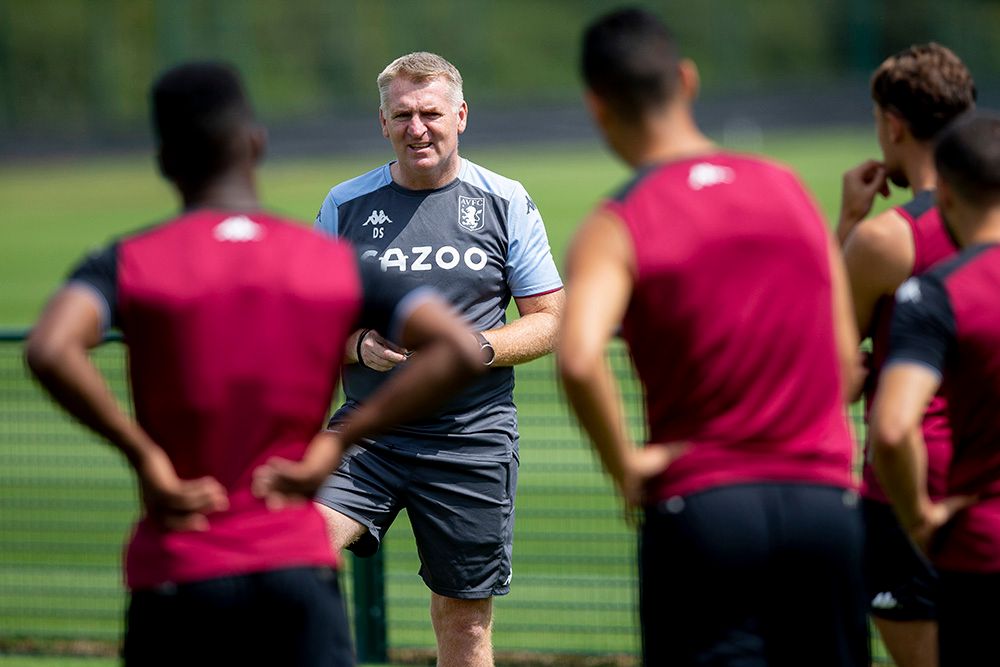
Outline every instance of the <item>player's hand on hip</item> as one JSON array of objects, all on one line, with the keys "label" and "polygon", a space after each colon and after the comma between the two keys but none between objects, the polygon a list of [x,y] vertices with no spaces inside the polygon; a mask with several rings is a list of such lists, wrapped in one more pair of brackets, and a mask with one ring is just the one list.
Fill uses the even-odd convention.
[{"label": "player's hand on hip", "polygon": [[171,531],[205,531],[209,527],[207,515],[213,512],[226,510],[229,505],[226,489],[213,477],[204,477],[192,480],[183,480],[178,477],[173,465],[163,450],[157,447],[144,453],[136,466],[144,506],[149,519],[164,529]]},{"label": "player's hand on hip", "polygon": [[276,510],[310,501],[326,479],[336,468],[340,461],[343,445],[339,435],[332,431],[324,431],[315,436],[308,447],[302,461],[293,461],[275,456],[253,471],[252,491],[255,496],[264,500],[270,509]]},{"label": "player's hand on hip", "polygon": [[916,523],[909,527],[908,532],[911,539],[922,552],[928,553],[935,534],[958,513],[974,504],[978,501],[978,497],[971,495],[960,495],[958,496],[951,496],[930,504]]},{"label": "player's hand on hip", "polygon": [[872,207],[876,195],[889,196],[889,187],[885,166],[881,161],[868,160],[844,173],[842,183],[842,198],[837,233],[842,244],[854,226],[868,215]]},{"label": "player's hand on hip", "polygon": [[371,369],[382,372],[388,371],[407,359],[407,350],[396,345],[382,336],[376,330],[368,330],[357,346],[360,353],[359,362]]},{"label": "player's hand on hip", "polygon": [[644,504],[646,499],[649,483],[663,472],[691,447],[688,443],[677,442],[661,444],[651,444],[639,449],[635,449],[628,458],[623,472],[622,491],[628,503],[633,506],[640,506]]}]

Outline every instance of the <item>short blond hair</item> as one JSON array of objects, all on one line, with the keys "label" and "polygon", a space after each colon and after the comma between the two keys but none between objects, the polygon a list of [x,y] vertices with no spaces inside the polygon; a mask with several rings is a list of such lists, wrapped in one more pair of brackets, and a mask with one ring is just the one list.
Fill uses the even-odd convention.
[{"label": "short blond hair", "polygon": [[462,76],[456,67],[439,55],[427,52],[414,52],[395,59],[377,76],[377,83],[380,99],[380,108],[384,111],[391,83],[398,77],[404,77],[418,82],[439,78],[444,79],[448,85],[450,97],[455,110],[464,102]]}]

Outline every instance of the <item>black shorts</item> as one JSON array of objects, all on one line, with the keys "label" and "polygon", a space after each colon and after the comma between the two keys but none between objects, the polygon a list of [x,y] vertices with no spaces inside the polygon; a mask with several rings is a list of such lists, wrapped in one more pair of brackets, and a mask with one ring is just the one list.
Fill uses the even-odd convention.
[{"label": "black shorts", "polygon": [[940,582],[938,608],[940,667],[965,667],[981,665],[1000,665],[1000,645],[996,637],[1000,622],[1000,607],[994,602],[1000,598],[1000,573],[990,573],[986,574],[940,571]]},{"label": "black shorts", "polygon": [[188,665],[286,665],[298,667],[347,667],[355,664],[346,614],[336,572],[328,568],[290,568],[136,591],[131,594],[127,613],[123,657],[126,666],[145,667]]},{"label": "black shorts", "polygon": [[405,507],[412,527],[421,564],[420,575],[429,589],[442,596],[463,599],[481,599],[508,593],[512,576],[511,564],[515,497],[518,464],[516,455],[507,462],[429,455],[377,445],[370,445],[366,448],[355,446],[348,451],[335,474],[330,477],[316,496],[316,501],[357,521],[367,528],[367,533],[348,549],[360,556],[373,555],[400,510]]},{"label": "black shorts", "polygon": [[898,621],[933,620],[937,618],[936,600],[937,596],[938,576],[931,564],[916,548],[901,527],[890,505],[864,499],[862,504],[865,527],[864,572],[870,612],[875,617]]},{"label": "black shorts", "polygon": [[644,664],[653,667],[664,665],[777,666],[867,667],[869,663],[866,613],[861,571],[862,527],[855,493],[841,489],[815,485],[770,483],[727,486],[670,499],[647,509],[641,533],[640,551],[641,609]]}]

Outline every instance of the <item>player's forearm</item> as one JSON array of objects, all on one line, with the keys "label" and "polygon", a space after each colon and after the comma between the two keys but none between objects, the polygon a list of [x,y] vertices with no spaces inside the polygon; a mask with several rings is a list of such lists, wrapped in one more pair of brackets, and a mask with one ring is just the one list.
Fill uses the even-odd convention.
[{"label": "player's forearm", "polygon": [[343,364],[353,364],[358,363],[358,339],[364,329],[360,329],[355,331],[347,337],[345,345]]},{"label": "player's forearm", "polygon": [[60,405],[87,427],[103,437],[122,452],[134,467],[150,447],[156,446],[135,422],[122,411],[100,372],[90,361],[86,348],[82,345],[53,344],[46,340],[33,337],[26,347],[25,355],[27,363],[40,382]]},{"label": "player's forearm", "polygon": [[561,350],[557,365],[566,395],[580,424],[589,437],[605,469],[622,489],[627,457],[632,446],[626,433],[617,384],[604,359],[600,358],[590,363],[583,359],[573,359],[571,350]]},{"label": "player's forearm", "polygon": [[873,463],[876,473],[904,528],[908,531],[923,521],[931,504],[927,489],[927,461],[925,444],[918,424],[907,429],[894,431],[876,422],[872,428]]},{"label": "player's forearm", "polygon": [[549,312],[537,312],[524,315],[518,319],[502,327],[482,332],[497,353],[493,366],[511,366],[532,361],[553,351],[559,326],[559,319],[557,315]]}]

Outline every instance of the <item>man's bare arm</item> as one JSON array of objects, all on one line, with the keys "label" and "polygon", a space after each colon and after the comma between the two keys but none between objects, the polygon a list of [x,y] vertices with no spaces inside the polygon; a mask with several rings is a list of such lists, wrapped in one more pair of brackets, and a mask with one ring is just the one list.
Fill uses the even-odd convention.
[{"label": "man's bare arm", "polygon": [[641,502],[644,482],[665,468],[684,449],[681,445],[657,446],[637,449],[627,434],[618,386],[605,357],[606,346],[618,328],[628,305],[633,287],[634,255],[630,242],[619,220],[610,213],[598,211],[589,218],[578,233],[569,254],[568,297],[557,348],[558,367],[565,391],[581,425],[587,433],[605,468],[628,501],[635,504]]},{"label": "man's bare arm", "polygon": [[553,351],[566,298],[564,290],[560,290],[539,296],[515,298],[520,317],[516,320],[502,327],[482,332],[494,348],[496,355],[493,366],[511,366],[531,361]]},{"label": "man's bare arm", "polygon": [[883,296],[891,295],[912,274],[915,258],[914,244],[911,232],[906,222],[897,212],[891,210],[859,223],[849,235],[844,246],[844,257],[860,339],[868,336],[877,302]]},{"label": "man's bare arm", "polygon": [[874,456],[874,468],[904,528],[921,548],[925,548],[935,531],[949,521],[956,512],[971,504],[975,500],[967,496],[957,496],[933,503],[927,491],[927,455],[921,429],[922,420],[927,405],[940,385],[940,376],[934,371],[919,363],[897,362],[884,369],[873,405],[870,432]]},{"label": "man's bare arm", "polygon": [[830,265],[834,331],[843,389],[843,396],[846,403],[855,401],[861,389],[865,375],[858,346],[860,341],[843,259],[832,237],[830,237],[828,255]]}]

